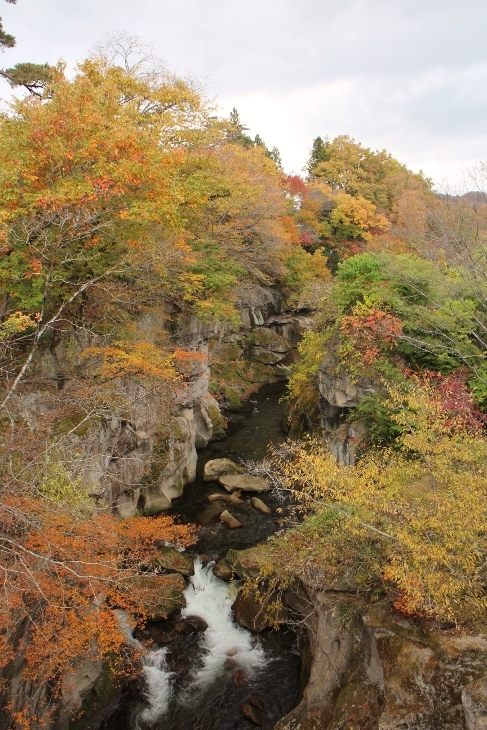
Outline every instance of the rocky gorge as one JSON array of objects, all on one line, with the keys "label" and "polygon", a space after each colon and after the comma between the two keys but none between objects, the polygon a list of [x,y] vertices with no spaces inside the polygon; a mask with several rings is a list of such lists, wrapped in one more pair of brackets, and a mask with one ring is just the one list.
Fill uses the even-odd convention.
[{"label": "rocky gorge", "polygon": [[[203,356],[192,361],[184,384],[163,424],[156,400],[135,380],[125,379],[121,385],[130,413],[121,418],[115,409],[100,419],[100,426],[85,433],[68,432],[63,444],[75,454],[79,475],[92,498],[111,507],[122,520],[138,514],[150,516],[171,509],[171,502],[181,497],[185,485],[194,485],[197,475],[198,451],[226,436],[227,421],[210,389],[211,370],[209,363],[216,359],[234,371],[228,390],[219,400],[235,411],[246,398],[264,384],[282,382],[300,336],[309,319],[308,311],[284,311],[280,292],[272,288],[255,287],[238,301],[240,322],[237,326],[206,324],[193,318],[176,318],[172,327],[178,345]],[[63,680],[61,705],[55,711],[49,727],[98,727],[113,711],[120,699],[120,688],[112,681],[104,663],[80,660],[75,671]],[[82,331],[69,339],[58,337],[37,358],[35,384],[18,396],[16,405],[33,427],[49,416],[53,401],[53,388],[60,387],[69,391],[71,378],[77,377],[80,352],[92,343]],[[157,568],[161,575],[150,577],[140,576],[140,587],[149,598],[148,615],[153,622],[178,611],[185,602],[182,596],[187,576],[193,574],[193,560],[174,550],[161,548]],[[17,662],[10,666],[7,678],[8,688],[5,701],[12,706],[27,707],[34,713],[45,714],[50,706],[49,697],[21,677],[24,661],[20,642]],[[142,328],[155,330],[161,326],[159,316],[169,316],[159,311],[138,325]],[[282,409],[272,402],[272,420],[284,418]],[[232,456],[237,458],[246,452],[243,443]],[[242,546],[254,543],[255,536],[247,536]],[[263,438],[259,454],[263,457],[267,440]],[[227,497],[240,501],[231,489]],[[258,507],[250,507],[252,511],[263,516]],[[83,719],[73,720],[82,711]],[[238,414],[228,414],[238,422]],[[267,508],[261,500],[261,511]],[[213,542],[219,544],[221,534]]]},{"label": "rocky gorge", "polygon": [[[112,505],[122,519],[138,513],[150,515],[165,511],[201,526],[196,552],[184,553],[161,547],[157,576],[140,578],[151,590],[150,623],[135,639],[127,629],[127,646],[143,647],[144,667],[141,677],[127,686],[113,681],[103,663],[80,662],[76,673],[64,679],[61,705],[51,726],[54,730],[146,727],[218,729],[262,727],[295,730],[369,728],[373,730],[482,730],[486,725],[485,676],[487,640],[484,636],[442,631],[393,614],[383,602],[363,607],[354,582],[327,586],[314,584],[309,576],[296,575],[295,585],[282,596],[282,612],[290,628],[278,631],[262,618],[262,605],[237,589],[241,581],[257,576],[267,537],[284,525],[285,511],[265,478],[248,474],[241,461],[265,458],[267,447],[284,440],[285,412],[282,383],[301,333],[309,321],[309,311],[282,311],[278,291],[258,287],[239,307],[241,324],[238,328],[211,326],[190,318],[178,322],[175,335],[182,347],[204,353],[205,359],[192,364],[188,382],[163,433],[150,397],[127,384],[134,396],[133,418],[123,422],[114,417],[88,445],[84,465],[93,492]],[[323,370],[319,378],[322,423],[340,425],[340,414],[355,408],[360,387],[345,377],[332,379]],[[209,681],[191,700],[194,669],[219,646],[218,612],[223,610],[220,628],[229,632]],[[225,366],[239,370],[225,394],[226,412],[210,392],[211,362],[226,360]],[[19,703],[49,704],[47,696],[29,696],[32,689],[19,681],[14,664],[9,680],[10,696]],[[349,463],[350,452],[346,445],[352,426],[347,426],[347,434],[331,443],[341,463]],[[59,351],[45,356],[44,368],[63,367]],[[34,415],[42,412],[40,393],[24,404]],[[214,570],[204,568],[198,556],[216,563]],[[193,609],[191,594],[202,599],[204,607]],[[217,701],[219,720],[213,713]]]},{"label": "rocky gorge", "polygon": [[[222,368],[224,385],[220,389],[220,402],[238,408],[244,399],[265,383],[283,381],[301,335],[310,322],[310,310],[285,311],[282,295],[277,289],[256,286],[240,296],[237,302],[240,325],[206,323],[193,317],[176,317],[172,326],[176,345],[203,356],[190,365],[186,386],[176,400],[170,422],[162,425],[148,395],[134,398],[134,413],[130,423],[115,421],[102,431],[89,456],[90,479],[96,492],[103,485],[103,499],[112,502],[120,516],[127,517],[138,512],[147,515],[154,514],[170,507],[172,499],[181,495],[185,485],[195,481],[198,450],[204,448],[210,441],[224,437],[226,420],[212,391],[215,363]],[[151,462],[155,467],[155,472],[150,469]]]},{"label": "rocky gorge", "polygon": [[[80,434],[79,429],[66,435],[65,441],[76,453],[80,476],[92,496],[112,506],[123,519],[136,514],[152,515],[169,508],[172,499],[181,495],[185,484],[193,482],[196,474],[197,450],[203,448],[212,440],[224,437],[226,421],[220,410],[219,402],[233,409],[264,383],[283,381],[301,335],[310,322],[310,309],[286,310],[281,292],[276,288],[255,286],[240,294],[236,304],[238,315],[238,323],[210,323],[175,311],[158,309],[148,314],[135,326],[149,338],[165,328],[171,329],[176,346],[196,355],[185,370],[185,387],[181,388],[162,423],[157,400],[134,379],[126,378],[120,383],[125,401],[123,417],[114,409],[103,414],[99,428]],[[53,338],[53,342],[39,354],[34,369],[38,376],[26,394],[16,396],[16,406],[32,427],[48,417],[53,404],[53,389],[62,388],[68,392],[71,381],[78,377],[80,354],[95,343],[89,333],[82,330],[74,336]],[[215,382],[216,371],[221,371],[219,382]],[[213,394],[215,390],[219,396],[218,402]]]},{"label": "rocky gorge", "polygon": [[[109,40],[76,66],[21,63],[0,73],[15,90],[0,119],[0,730],[272,730],[487,730],[487,529],[487,203],[483,192],[451,197],[437,193],[432,180],[382,150],[372,150],[346,135],[315,137],[303,176],[286,173],[278,151],[250,132],[235,108],[225,119],[195,80],[176,76],[136,39],[120,36]],[[15,44],[0,22],[0,48]]]},{"label": "rocky gorge", "polygon": [[[275,724],[276,730],[343,730],[351,728],[373,730],[461,730],[479,730],[485,726],[486,711],[485,696],[485,670],[487,659],[487,640],[485,635],[461,633],[451,629],[442,631],[426,624],[421,625],[394,612],[381,601],[365,606],[359,602],[357,588],[349,584],[317,586],[310,577],[300,575],[283,597],[283,609],[301,629],[299,641],[303,680],[301,700],[291,712]],[[265,557],[263,545],[242,551],[229,551],[225,561],[239,578],[255,578]],[[236,616],[245,616],[245,611],[236,603]],[[253,624],[254,630],[263,631],[267,626]],[[253,610],[260,615],[263,608],[259,605]]]}]

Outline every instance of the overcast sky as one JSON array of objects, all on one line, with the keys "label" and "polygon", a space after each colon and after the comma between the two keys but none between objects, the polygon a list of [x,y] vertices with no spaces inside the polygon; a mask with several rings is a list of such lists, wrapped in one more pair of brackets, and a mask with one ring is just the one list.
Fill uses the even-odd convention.
[{"label": "overcast sky", "polygon": [[113,31],[127,31],[151,43],[171,71],[200,80],[208,96],[215,98],[226,115],[234,105],[253,135],[258,132],[268,145],[279,147],[286,170],[299,173],[305,163],[313,137],[348,134],[371,148],[385,148],[414,170],[420,169],[433,178],[438,188],[461,189],[470,169],[481,161],[487,161],[487,0],[239,0],[17,0],[17,5],[0,4],[5,29],[17,37],[17,48],[5,52],[0,62],[5,67],[24,60],[52,63],[61,58],[71,65],[85,57],[94,46]]}]

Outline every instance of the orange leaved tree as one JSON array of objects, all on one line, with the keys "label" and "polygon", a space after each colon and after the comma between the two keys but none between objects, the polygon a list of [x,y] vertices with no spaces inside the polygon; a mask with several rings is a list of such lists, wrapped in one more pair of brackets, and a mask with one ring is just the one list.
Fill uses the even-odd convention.
[{"label": "orange leaved tree", "polygon": [[[64,508],[46,499],[12,498],[3,500],[0,512],[0,578],[2,582],[0,601],[0,670],[6,670],[16,656],[21,660],[21,678],[32,683],[37,690],[47,686],[55,701],[64,677],[75,668],[81,658],[106,662],[114,673],[123,673],[130,670],[132,657],[123,647],[127,640],[114,608],[132,612],[142,623],[147,617],[147,603],[143,588],[136,582],[140,573],[152,575],[159,548],[168,543],[184,548],[195,541],[195,530],[191,526],[175,524],[171,517],[139,518],[122,521],[105,512],[91,514]],[[175,576],[157,576],[157,589],[172,593]],[[12,712],[23,709],[13,706]]]}]

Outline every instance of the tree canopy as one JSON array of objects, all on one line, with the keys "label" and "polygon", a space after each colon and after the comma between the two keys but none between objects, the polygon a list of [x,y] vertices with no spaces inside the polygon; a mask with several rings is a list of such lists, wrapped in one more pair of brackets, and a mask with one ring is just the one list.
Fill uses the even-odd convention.
[{"label": "tree canopy", "polygon": [[431,184],[422,174],[414,174],[384,150],[374,151],[364,147],[346,135],[337,137],[331,141],[323,142],[320,137],[315,141],[309,164],[309,173],[331,187],[331,189],[341,191],[353,196],[362,196],[387,213],[392,213],[397,202],[405,190],[414,189],[429,191]]},{"label": "tree canopy", "polygon": [[386,402],[399,433],[394,445],[369,450],[355,466],[344,468],[319,443],[290,444],[287,459],[277,459],[284,482],[304,507],[307,516],[302,526],[274,539],[270,545],[264,574],[278,565],[276,580],[285,586],[296,572],[305,574],[317,588],[340,586],[345,581],[368,601],[387,593],[396,609],[406,614],[432,618],[448,624],[465,623],[479,627],[485,626],[487,603],[484,588],[484,570],[487,473],[487,442],[480,428],[470,430],[463,419],[447,414],[436,388],[413,379],[406,390],[391,385],[388,390]]}]

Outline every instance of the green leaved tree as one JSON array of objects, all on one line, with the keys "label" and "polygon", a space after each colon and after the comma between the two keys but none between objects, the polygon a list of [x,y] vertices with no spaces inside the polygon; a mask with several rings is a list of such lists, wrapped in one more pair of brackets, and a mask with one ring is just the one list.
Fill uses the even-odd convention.
[{"label": "green leaved tree", "polygon": [[[4,30],[1,18],[0,19],[0,48],[10,48],[15,46],[15,37]],[[11,4],[15,4],[17,0],[4,0]]]}]

